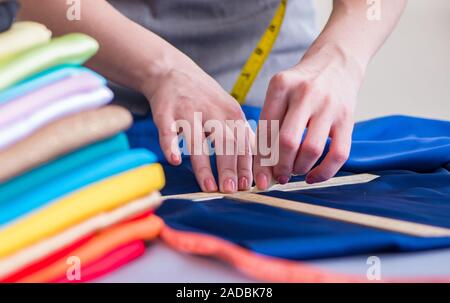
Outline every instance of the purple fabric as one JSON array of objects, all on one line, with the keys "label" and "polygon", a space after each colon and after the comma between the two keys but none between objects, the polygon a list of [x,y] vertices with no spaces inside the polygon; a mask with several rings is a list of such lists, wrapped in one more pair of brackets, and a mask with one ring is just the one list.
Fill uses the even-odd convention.
[{"label": "purple fabric", "polygon": [[0,127],[4,127],[21,119],[31,113],[60,101],[66,97],[96,89],[104,85],[104,79],[90,72],[84,72],[79,74],[75,74],[62,79],[16,99],[4,104],[0,105]]}]

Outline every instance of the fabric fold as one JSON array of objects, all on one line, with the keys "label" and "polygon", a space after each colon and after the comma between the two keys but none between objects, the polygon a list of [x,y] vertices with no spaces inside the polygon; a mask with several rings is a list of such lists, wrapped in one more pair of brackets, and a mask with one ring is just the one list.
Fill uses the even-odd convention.
[{"label": "fabric fold", "polygon": [[173,248],[184,253],[188,253],[208,257],[214,257],[226,262],[237,269],[242,273],[261,281],[276,283],[367,283],[371,282],[396,283],[450,283],[450,277],[446,276],[399,277],[385,277],[380,281],[372,281],[361,275],[353,275],[334,272],[303,262],[294,261],[262,255],[220,238],[205,234],[199,233],[182,231],[165,226],[161,233],[161,238],[169,245]]},{"label": "fabric fold", "polygon": [[83,275],[83,266],[87,266],[106,256],[116,249],[139,240],[151,240],[157,237],[164,225],[162,220],[154,215],[150,215],[149,217],[112,227],[102,232],[98,235],[94,237],[82,246],[54,263],[38,272],[26,277],[18,282],[32,283],[35,282],[50,282],[61,279],[65,276],[67,269],[67,259],[71,256],[76,256],[81,263],[81,275]]},{"label": "fabric fold", "polygon": [[9,30],[0,34],[0,67],[8,60],[22,52],[46,43],[51,39],[51,32],[43,25],[35,22],[23,21],[23,22],[15,22]]},{"label": "fabric fold", "polygon": [[24,271],[30,273],[29,267],[33,268],[42,263],[44,258],[47,258],[56,252],[63,250],[67,247],[70,247],[72,243],[77,243],[83,239],[95,235],[95,232],[99,231],[139,215],[152,211],[159,206],[162,201],[159,193],[155,192],[146,197],[138,199],[109,212],[102,213],[75,226],[71,227],[52,237],[25,248],[17,253],[5,259],[0,259],[0,281],[10,281],[16,276],[24,276],[18,271]]},{"label": "fabric fold", "polygon": [[81,66],[59,65],[58,66],[51,68],[39,73],[35,74],[11,87],[0,91],[0,104],[3,104],[27,94],[52,83],[71,76],[77,75],[90,70],[86,68]]},{"label": "fabric fold", "polygon": [[19,121],[25,117],[40,109],[48,106],[77,94],[83,93],[95,90],[105,85],[106,81],[103,77],[91,71],[84,71],[79,74],[72,75],[47,85],[5,104],[0,104],[0,127]]},{"label": "fabric fold", "polygon": [[115,154],[129,150],[128,142],[124,134],[119,134],[115,136],[95,143],[80,149],[34,169],[12,179],[4,183],[0,184],[0,206],[9,201],[14,200],[20,196],[25,194],[30,191],[34,191],[38,188],[44,187],[47,182],[50,182],[56,178],[64,178],[66,174],[69,174],[90,163]]},{"label": "fabric fold", "polygon": [[80,280],[70,280],[65,276],[52,280],[53,283],[84,283],[93,281],[102,277],[130,263],[144,254],[146,250],[145,242],[138,240],[115,249],[110,252],[105,256],[83,267]]},{"label": "fabric fold", "polygon": [[0,151],[0,181],[3,182],[13,177],[15,177],[34,168],[82,147],[97,141],[103,140],[129,128],[132,122],[131,114],[126,110],[117,106],[107,106],[101,108],[80,112],[55,121],[49,124],[44,126],[24,139]]},{"label": "fabric fold", "polygon": [[100,159],[95,160],[57,178],[52,179],[31,191],[25,192],[13,199],[4,201],[0,205],[0,226],[12,223],[10,222],[16,220],[25,215],[47,205],[51,205],[54,201],[72,193],[82,190],[83,188],[109,177],[117,175],[142,166],[150,164],[155,161],[154,155],[147,151],[143,150],[126,150],[121,152],[115,153]]},{"label": "fabric fold", "polygon": [[0,232],[0,258],[4,258],[11,255],[28,246],[59,233],[68,228],[102,212],[108,211],[121,206],[129,202],[145,196],[152,192],[160,190],[164,185],[164,177],[162,169],[159,164],[152,164],[143,166],[109,178],[77,191],[58,200],[37,212],[29,215],[3,228]]},{"label": "fabric fold", "polygon": [[78,113],[82,111],[93,109],[108,104],[113,98],[112,92],[107,87],[100,87],[92,91],[76,94],[66,98],[62,98],[56,102],[41,109],[23,116],[21,120],[7,125],[0,129],[0,149],[3,149],[20,140],[28,136],[36,130],[43,126],[48,124],[56,120],[67,116],[71,114]]},{"label": "fabric fold", "polygon": [[6,62],[0,62],[0,90],[7,88],[35,74],[58,65],[65,64],[80,65],[84,63],[96,53],[99,47],[98,43],[92,38],[86,35],[78,33],[74,33],[53,39],[49,42],[41,46],[37,46],[14,57]]}]

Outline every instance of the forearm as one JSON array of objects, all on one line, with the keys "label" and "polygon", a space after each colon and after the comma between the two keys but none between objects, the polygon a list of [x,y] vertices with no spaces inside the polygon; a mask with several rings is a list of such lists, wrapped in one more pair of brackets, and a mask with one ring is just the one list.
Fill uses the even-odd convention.
[{"label": "forearm", "polygon": [[190,60],[163,39],[125,17],[106,1],[102,0],[81,0],[81,21],[69,21],[66,16],[68,6],[65,0],[22,0],[21,18],[41,22],[50,28],[55,35],[60,35],[70,32],[82,32],[94,37],[100,44],[100,51],[87,65],[113,81],[146,93],[151,93],[159,77],[170,69],[174,62]]},{"label": "forearm", "polygon": [[[393,30],[403,11],[406,4],[406,0],[380,0],[380,20],[369,20],[367,13],[371,5],[364,0],[334,0],[332,13],[324,29],[305,56],[303,60],[310,60],[315,54],[320,53],[330,54],[329,58],[339,58],[344,61],[344,64],[351,64],[355,68],[359,70],[354,72],[364,74],[366,68],[371,59]],[[328,64],[326,61],[321,64]]]}]

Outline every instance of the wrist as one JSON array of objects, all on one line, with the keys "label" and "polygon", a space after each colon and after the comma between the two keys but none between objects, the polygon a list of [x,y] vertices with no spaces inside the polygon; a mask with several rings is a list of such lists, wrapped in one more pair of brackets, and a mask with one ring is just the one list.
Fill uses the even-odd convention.
[{"label": "wrist", "polygon": [[299,65],[306,66],[310,65],[315,66],[315,70],[322,71],[330,67],[336,67],[342,69],[349,77],[358,82],[362,82],[365,74],[368,63],[368,61],[359,57],[351,51],[351,49],[335,42],[324,42],[316,41],[305,54]]},{"label": "wrist", "polygon": [[153,94],[161,81],[173,68],[174,64],[172,58],[164,53],[159,56],[151,58],[146,62],[141,65],[138,72],[138,89],[145,95],[146,95],[149,100]]}]

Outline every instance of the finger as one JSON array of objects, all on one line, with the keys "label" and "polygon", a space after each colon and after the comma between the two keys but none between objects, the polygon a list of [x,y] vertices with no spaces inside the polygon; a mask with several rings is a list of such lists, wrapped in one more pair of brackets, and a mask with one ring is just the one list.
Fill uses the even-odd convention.
[{"label": "finger", "polygon": [[160,145],[166,159],[172,165],[178,165],[182,163],[178,142],[178,136],[177,129],[175,121],[171,118],[167,117],[158,122],[157,127],[158,125],[158,129],[159,139]]},{"label": "finger", "polygon": [[[193,170],[197,181],[203,192],[217,192],[217,185],[211,169],[210,159],[209,154],[204,153],[207,149],[207,144],[205,139],[205,135],[203,131],[203,127],[200,128],[198,133],[193,133],[194,128],[194,120],[197,125],[202,126],[202,121],[193,119],[188,120],[190,127],[183,130],[186,140],[188,144],[188,149],[191,155],[190,157]],[[196,146],[201,143],[201,146]],[[195,139],[200,139],[201,137],[201,141]]]},{"label": "finger", "polygon": [[310,171],[323,153],[330,130],[331,126],[331,120],[327,115],[323,114],[319,114],[312,117],[309,122],[307,131],[306,136],[304,140],[301,145],[296,158],[293,170],[295,174],[303,175]]},{"label": "finger", "polygon": [[316,183],[325,181],[334,176],[345,163],[350,153],[352,132],[353,128],[353,123],[341,123],[343,124],[334,125],[331,130],[331,142],[329,151],[322,162],[307,175],[306,181],[309,183]]},{"label": "finger", "polygon": [[[253,182],[252,165],[253,160],[252,155],[252,143],[254,139],[255,141],[255,136],[253,132],[248,124],[246,124],[245,135],[245,140],[243,149],[241,152],[241,148],[238,148],[237,170],[238,176],[238,190],[242,191],[247,190],[251,187]],[[241,144],[241,139],[238,137],[238,144]]]},{"label": "finger", "polygon": [[220,136],[215,136],[215,143],[216,151],[218,150],[217,145],[219,144],[223,144],[224,148],[220,149],[222,150],[221,154],[216,152],[216,159],[219,178],[219,188],[221,192],[226,193],[233,193],[237,191],[237,154],[235,138],[233,131],[225,124],[223,126],[223,130]]},{"label": "finger", "polygon": [[288,88],[288,81],[281,74],[272,78],[268,88],[265,102],[260,115],[260,119],[258,125],[256,141],[257,139],[257,153],[254,159],[254,163],[253,172],[257,188],[264,190],[270,186],[272,179],[272,168],[269,166],[263,165],[263,158],[268,157],[262,153],[262,149],[266,147],[271,147],[270,144],[273,140],[271,131],[273,122],[277,121],[280,126],[287,107],[287,102],[284,101],[287,96]]},{"label": "finger", "polygon": [[[302,136],[310,116],[310,110],[308,106],[305,106],[310,103],[304,101],[300,102],[291,102],[291,104],[298,104],[295,106],[291,106],[288,110],[280,130],[279,141],[279,162],[273,169],[276,180],[281,184],[284,184],[288,182],[293,171],[295,161],[301,142]],[[299,91],[293,95],[293,98],[305,98],[305,95],[301,96]]]}]

